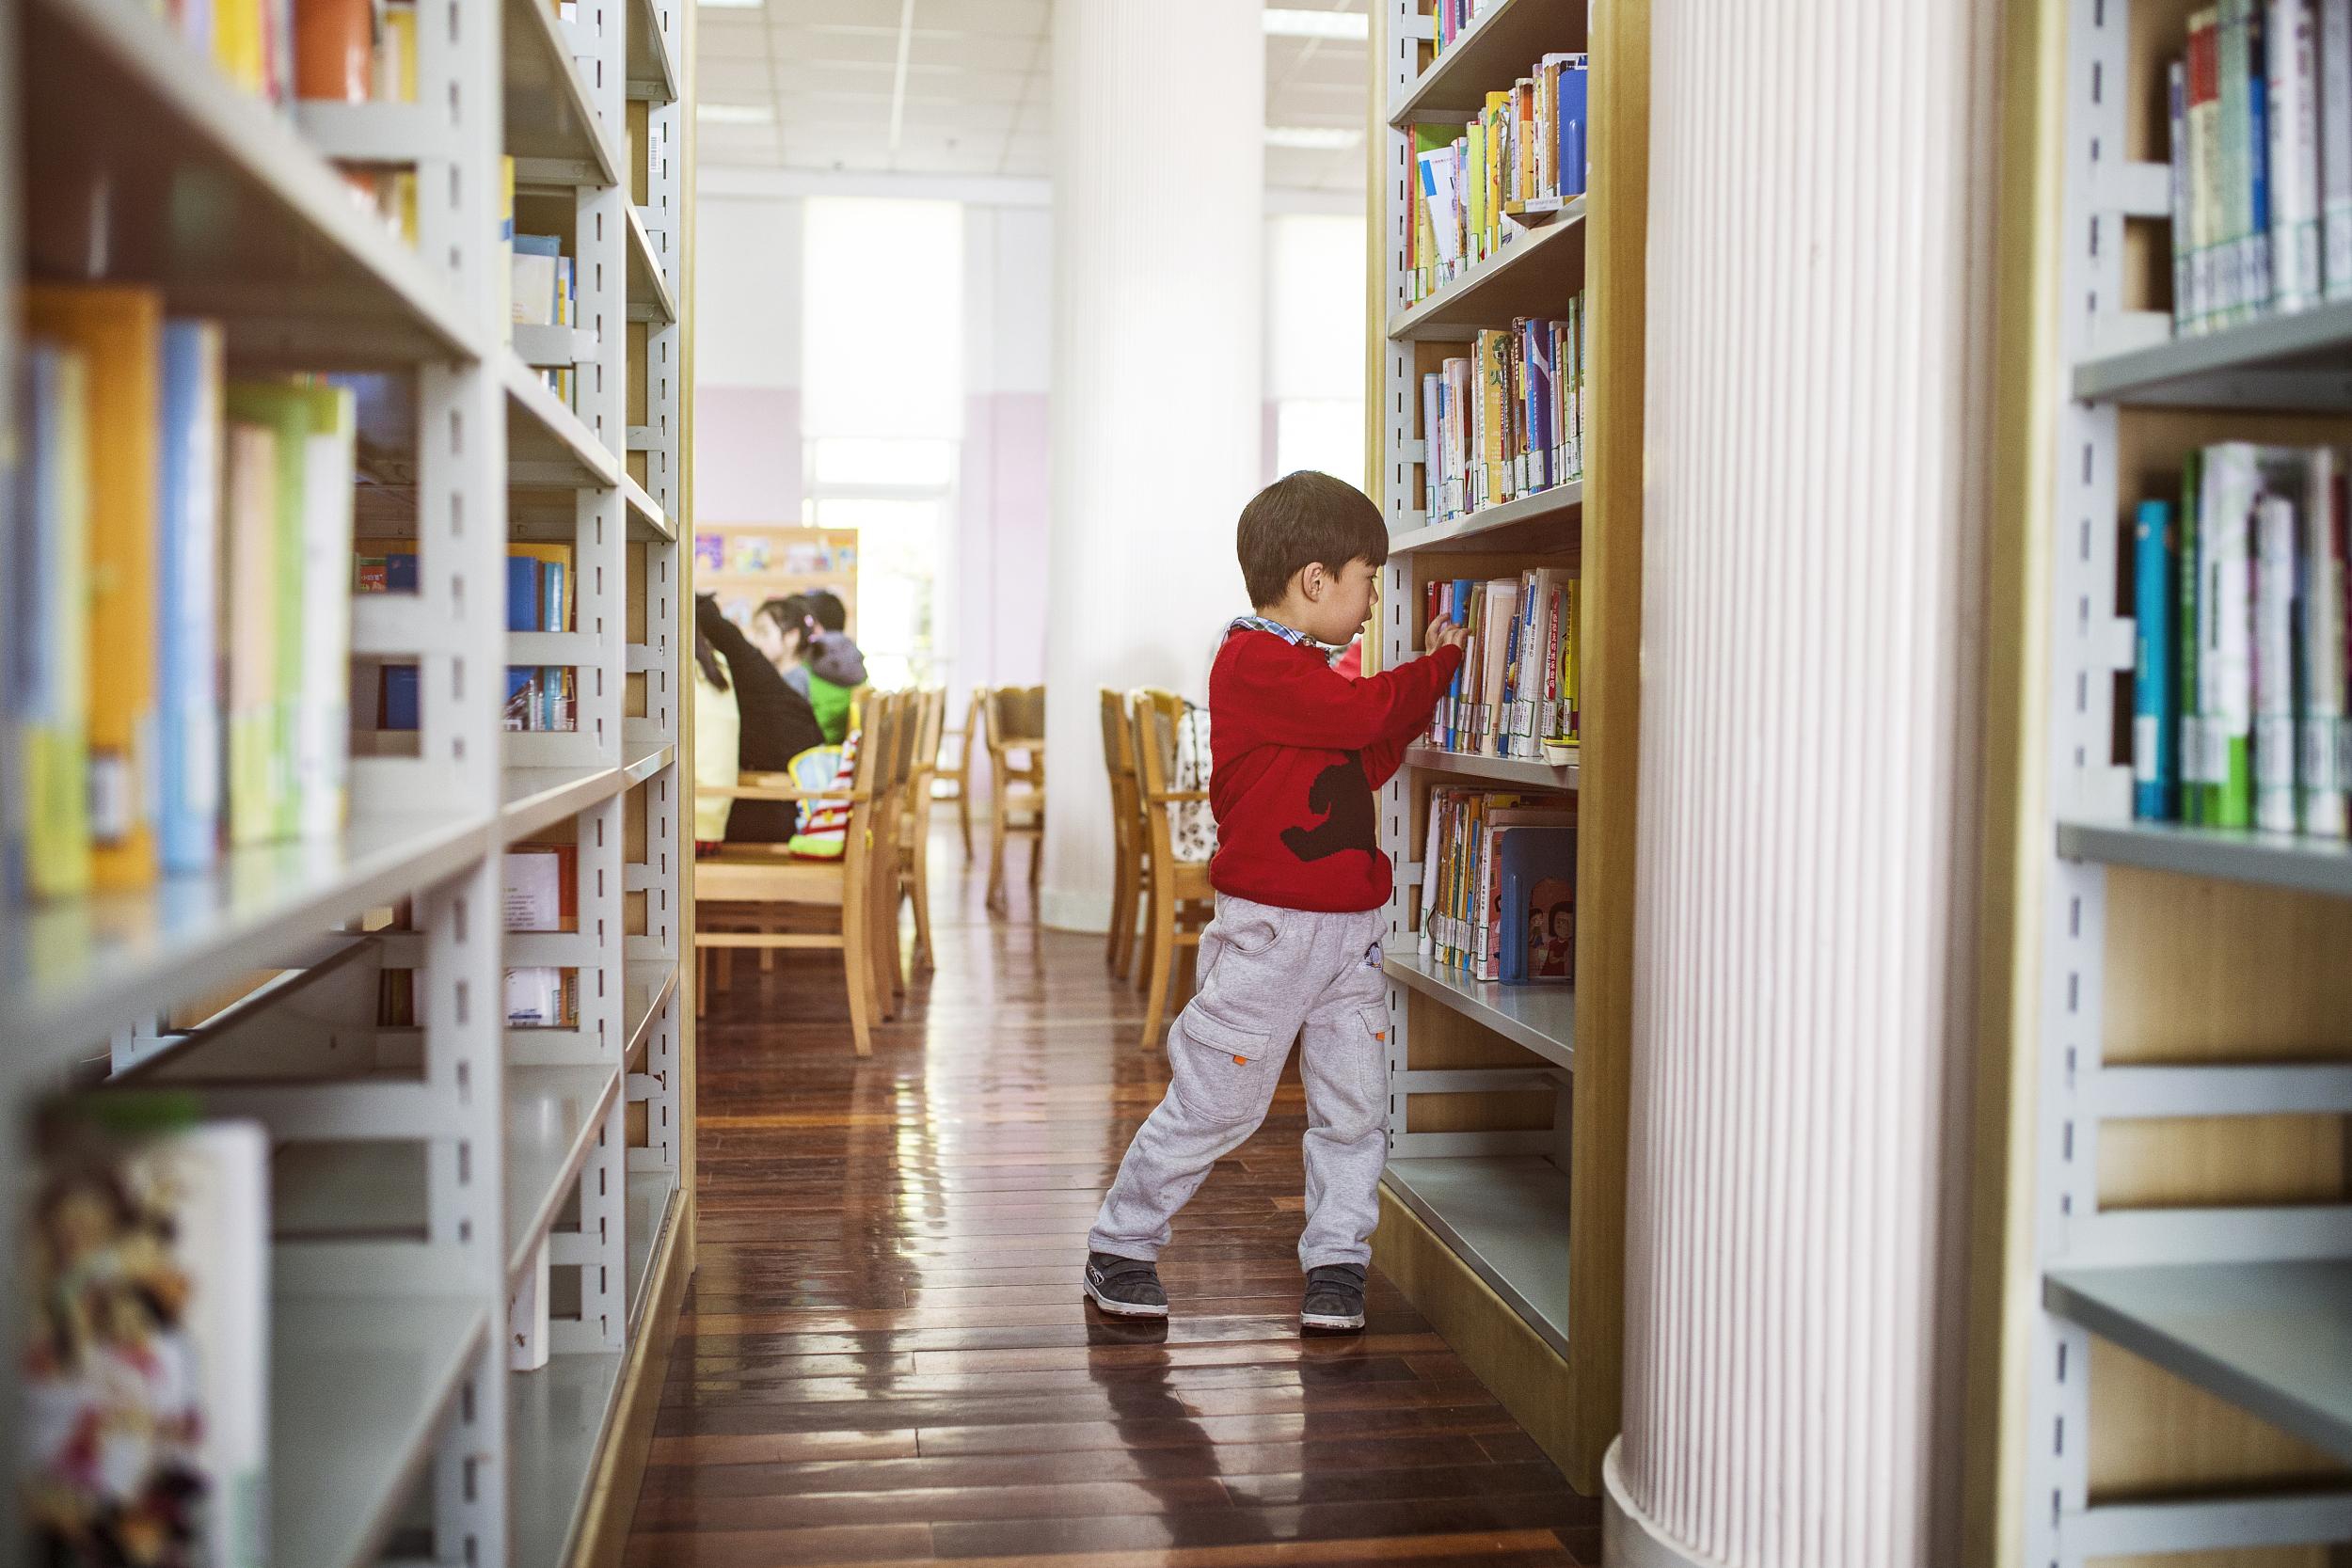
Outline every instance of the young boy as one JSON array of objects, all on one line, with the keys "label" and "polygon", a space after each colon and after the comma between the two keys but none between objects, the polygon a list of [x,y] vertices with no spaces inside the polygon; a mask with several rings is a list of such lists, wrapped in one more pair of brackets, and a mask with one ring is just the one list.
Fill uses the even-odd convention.
[{"label": "young boy", "polygon": [[1170,1238],[1170,1222],[1212,1167],[1262,1123],[1294,1038],[1303,1037],[1301,1063],[1310,1123],[1304,1145],[1307,1218],[1298,1251],[1306,1277],[1302,1328],[1359,1330],[1387,1132],[1387,1016],[1380,948],[1391,870],[1376,841],[1375,790],[1390,778],[1461,663],[1465,629],[1433,623],[1424,644],[1429,656],[1373,677],[1354,681],[1333,671],[1321,645],[1344,646],[1366,619],[1388,539],[1380,511],[1356,488],[1322,473],[1301,470],[1267,486],[1241,513],[1236,547],[1256,614],[1232,622],[1211,672],[1212,799],[1220,842],[1211,864],[1216,914],[1200,941],[1198,993],[1169,1028],[1170,1088],[1132,1142],[1089,1234],[1084,1292],[1107,1313],[1164,1318],[1169,1307],[1153,1261]]}]

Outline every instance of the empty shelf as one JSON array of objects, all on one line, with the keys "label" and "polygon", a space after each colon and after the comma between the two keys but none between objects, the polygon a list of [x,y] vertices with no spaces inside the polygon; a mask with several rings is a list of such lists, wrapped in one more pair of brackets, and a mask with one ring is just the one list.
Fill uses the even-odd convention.
[{"label": "empty shelf", "polygon": [[510,1499],[515,1568],[551,1568],[569,1560],[568,1548],[594,1471],[622,1366],[622,1352],[555,1354],[542,1370],[511,1374],[509,1383]]},{"label": "empty shelf", "polygon": [[370,1561],[379,1553],[409,1484],[428,1460],[444,1412],[488,1329],[488,1313],[478,1296],[279,1296],[273,1301],[270,1486],[273,1560],[332,1568]]},{"label": "empty shelf", "polygon": [[2352,1460],[2352,1261],[2296,1261],[2052,1271],[2043,1276],[2044,1307],[2186,1380],[2346,1460]]},{"label": "empty shelf", "polygon": [[1382,1181],[1500,1296],[1564,1356],[1568,1349],[1569,1232],[1569,1180],[1556,1165],[1539,1157],[1470,1157],[1391,1160]]}]

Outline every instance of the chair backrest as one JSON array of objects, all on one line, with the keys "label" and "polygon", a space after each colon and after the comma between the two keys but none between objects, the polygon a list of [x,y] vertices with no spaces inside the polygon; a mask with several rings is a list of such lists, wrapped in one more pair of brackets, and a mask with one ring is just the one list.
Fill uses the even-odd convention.
[{"label": "chair backrest", "polygon": [[1000,687],[990,693],[990,748],[993,753],[1041,747],[1045,736],[1044,687]]},{"label": "chair backrest", "polygon": [[[1036,791],[1044,789],[1044,687],[1026,688],[1006,687],[987,691],[987,745],[995,786],[999,791],[1015,783]],[[1026,762],[1018,768],[1012,764],[1010,752],[1023,752]]]},{"label": "chair backrest", "polygon": [[1131,779],[1135,776],[1135,761],[1129,726],[1129,705],[1126,697],[1109,687],[1099,689],[1104,757],[1107,771],[1113,780]]},{"label": "chair backrest", "polygon": [[1168,793],[1173,772],[1176,747],[1175,718],[1155,699],[1168,695],[1140,689],[1130,694],[1132,705],[1131,731],[1141,816],[1154,866],[1166,867],[1173,863],[1172,832],[1168,803],[1152,801],[1151,796]]},{"label": "chair backrest", "polygon": [[919,743],[927,720],[925,693],[918,689],[910,689],[898,695],[898,725],[895,749],[895,783],[902,790],[911,784],[918,768]]},{"label": "chair backrest", "polygon": [[1114,816],[1115,841],[1123,854],[1131,849],[1138,827],[1137,803],[1139,798],[1130,705],[1125,696],[1112,689],[1100,688],[1101,725]]}]

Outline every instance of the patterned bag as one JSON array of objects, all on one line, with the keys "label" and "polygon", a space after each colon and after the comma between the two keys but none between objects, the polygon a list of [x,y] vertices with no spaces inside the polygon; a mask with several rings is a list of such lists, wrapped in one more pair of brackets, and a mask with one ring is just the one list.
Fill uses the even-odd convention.
[{"label": "patterned bag", "polygon": [[[843,858],[852,803],[845,800],[802,801],[798,829],[787,846],[790,853],[802,859],[837,861]],[[793,757],[787,768],[797,787],[811,790],[832,788],[848,789],[853,786],[860,733],[852,730],[840,746],[814,746]]]},{"label": "patterned bag", "polygon": [[[1178,791],[1207,791],[1211,774],[1210,715],[1207,709],[1188,705],[1176,728],[1176,760],[1171,787]],[[1217,846],[1217,830],[1211,804],[1206,801],[1184,801],[1169,807],[1173,852],[1179,861],[1203,863],[1212,858]]]}]

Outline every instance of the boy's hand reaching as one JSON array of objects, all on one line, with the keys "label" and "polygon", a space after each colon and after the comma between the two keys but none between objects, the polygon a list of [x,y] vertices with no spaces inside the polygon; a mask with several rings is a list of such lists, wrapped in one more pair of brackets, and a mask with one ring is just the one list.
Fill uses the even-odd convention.
[{"label": "boy's hand reaching", "polygon": [[1429,624],[1424,636],[1424,652],[1433,653],[1442,646],[1464,647],[1470,640],[1471,634],[1470,626],[1454,625],[1447,617],[1440,615]]}]

